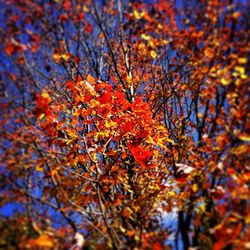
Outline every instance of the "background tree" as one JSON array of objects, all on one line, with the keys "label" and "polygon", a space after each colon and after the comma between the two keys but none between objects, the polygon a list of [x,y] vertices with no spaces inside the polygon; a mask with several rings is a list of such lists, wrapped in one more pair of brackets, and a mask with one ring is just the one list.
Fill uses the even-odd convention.
[{"label": "background tree", "polygon": [[[204,249],[240,249],[249,248],[249,116],[248,112],[249,104],[249,28],[248,5],[242,1],[135,1],[80,1],[74,0],[50,1],[11,0],[1,3],[1,137],[1,206],[14,202],[23,215],[22,225],[15,230],[19,240],[12,243],[4,241],[4,246],[13,247],[51,249],[62,249],[70,246],[70,241],[76,232],[84,234],[88,247],[94,249],[169,249],[187,249],[192,246]],[[165,228],[163,214],[177,212],[176,225]],[[12,218],[3,219],[3,225],[18,223],[20,216],[13,214]],[[3,236],[9,240],[14,233],[10,227]]]}]

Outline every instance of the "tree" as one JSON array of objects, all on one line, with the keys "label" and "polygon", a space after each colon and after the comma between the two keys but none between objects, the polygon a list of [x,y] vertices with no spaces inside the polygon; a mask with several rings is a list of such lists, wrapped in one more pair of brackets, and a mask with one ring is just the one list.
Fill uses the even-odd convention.
[{"label": "tree", "polygon": [[[249,226],[249,122],[249,85],[249,36],[249,6],[242,1],[151,1],[82,1],[74,0],[50,1],[10,0],[1,4],[2,13],[1,28],[1,139],[1,207],[13,201],[22,212],[25,230],[17,229],[16,234],[20,237],[19,247],[49,249],[63,249],[69,247],[76,232],[84,235],[87,247],[93,249],[187,249],[194,246],[203,249],[238,249],[249,248],[250,233]],[[176,225],[165,228],[163,214],[177,212]],[[18,223],[19,217],[14,214],[12,219],[4,219],[2,223]],[[4,231],[12,237],[13,230]],[[174,236],[172,243],[167,242]]]}]

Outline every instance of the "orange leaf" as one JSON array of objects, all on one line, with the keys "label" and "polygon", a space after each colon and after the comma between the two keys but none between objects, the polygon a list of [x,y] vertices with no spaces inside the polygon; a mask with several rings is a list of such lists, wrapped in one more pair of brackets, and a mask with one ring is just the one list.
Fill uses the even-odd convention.
[{"label": "orange leaf", "polygon": [[14,45],[10,44],[5,47],[5,51],[8,56],[10,56],[15,52],[15,48]]},{"label": "orange leaf", "polygon": [[135,231],[131,230],[128,230],[127,233],[128,236],[131,237],[134,235],[135,235]]},{"label": "orange leaf", "polygon": [[58,52],[54,52],[52,56],[52,57],[56,63],[60,63],[61,57],[61,56]]},{"label": "orange leaf", "polygon": [[88,73],[87,77],[87,81],[91,84],[94,85],[96,83],[96,79],[90,75]]},{"label": "orange leaf", "polygon": [[125,207],[122,212],[122,214],[125,218],[129,218],[131,216],[132,212],[132,211],[129,207]]},{"label": "orange leaf", "polygon": [[30,242],[29,242],[32,247],[35,248],[35,247],[50,248],[54,246],[54,242],[53,242],[52,238],[45,234],[42,235],[38,237],[38,238],[34,240],[30,240]]}]

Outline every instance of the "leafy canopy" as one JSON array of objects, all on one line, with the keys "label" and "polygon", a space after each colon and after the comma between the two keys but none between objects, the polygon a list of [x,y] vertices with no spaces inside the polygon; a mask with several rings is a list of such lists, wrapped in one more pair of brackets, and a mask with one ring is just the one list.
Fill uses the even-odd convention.
[{"label": "leafy canopy", "polygon": [[2,217],[0,246],[7,249],[68,249],[75,234],[84,236],[85,247],[92,249],[190,249],[195,246],[201,249],[248,249],[250,243],[249,184],[250,180],[249,157],[249,58],[249,5],[241,1],[125,1],[53,0],[49,1],[10,0],[1,3],[1,43],[0,47],[1,95],[1,137],[1,179],[0,190],[2,211],[11,203],[18,210],[7,218]]}]

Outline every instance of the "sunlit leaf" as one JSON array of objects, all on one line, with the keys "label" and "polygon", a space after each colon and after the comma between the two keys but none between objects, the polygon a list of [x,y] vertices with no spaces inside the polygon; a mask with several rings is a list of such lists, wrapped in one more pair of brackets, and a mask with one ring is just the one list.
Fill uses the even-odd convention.
[{"label": "sunlit leaf", "polygon": [[151,56],[154,60],[157,56],[157,53],[153,50],[151,50],[150,53]]}]

